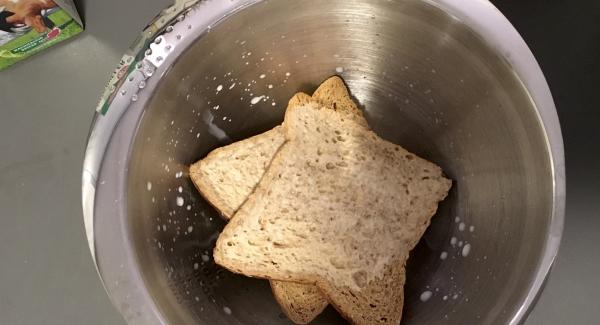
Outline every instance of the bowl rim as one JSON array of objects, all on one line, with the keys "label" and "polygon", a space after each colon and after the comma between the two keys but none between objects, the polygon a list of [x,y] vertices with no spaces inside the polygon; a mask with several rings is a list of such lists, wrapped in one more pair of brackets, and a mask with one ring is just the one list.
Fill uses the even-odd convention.
[{"label": "bowl rim", "polygon": [[[177,57],[214,24],[245,8],[264,0],[203,1],[193,0],[177,0],[175,5],[163,11],[145,31],[124,57],[118,70],[126,74],[116,73],[112,81],[112,91],[107,90],[103,99],[103,110],[99,110],[94,116],[88,139],[83,168],[82,183],[83,216],[89,248],[95,265],[105,289],[113,303],[130,324],[167,324],[166,319],[145,288],[140,272],[133,263],[135,253],[122,248],[125,244],[123,224],[114,224],[115,236],[104,238],[98,235],[96,228],[99,222],[106,223],[107,215],[126,216],[126,211],[117,207],[98,209],[100,203],[119,198],[119,191],[104,185],[99,179],[106,168],[118,175],[118,166],[110,166],[103,163],[109,157],[119,157],[127,154],[127,145],[114,146],[110,143],[117,138],[131,144],[134,129],[145,103],[150,99],[152,91],[158,85],[160,78],[155,76],[163,76]],[[528,91],[534,104],[546,138],[546,144],[551,161],[553,200],[549,226],[542,256],[525,296],[509,324],[520,324],[525,320],[535,304],[540,294],[557,255],[564,227],[565,211],[565,169],[563,139],[556,109],[549,87],[542,71],[532,52],[518,32],[501,12],[489,0],[420,0],[440,9],[459,20],[479,35],[510,64]],[[113,185],[122,191],[126,184],[117,182]],[[111,284],[120,279],[122,284],[116,288]],[[121,307],[124,301],[128,302],[128,312]]]}]

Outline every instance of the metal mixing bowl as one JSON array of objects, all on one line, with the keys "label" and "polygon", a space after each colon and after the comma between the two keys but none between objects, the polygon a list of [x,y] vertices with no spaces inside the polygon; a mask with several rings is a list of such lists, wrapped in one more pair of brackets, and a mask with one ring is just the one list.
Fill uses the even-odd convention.
[{"label": "metal mixing bowl", "polygon": [[[130,324],[288,324],[272,296],[267,281],[230,274],[213,263],[211,250],[224,223],[195,189],[187,176],[187,166],[217,147],[263,132],[281,123],[287,100],[297,91],[312,92],[321,81],[334,74],[342,75],[376,133],[438,164],[456,182],[409,261],[403,324],[516,324],[522,322],[533,305],[556,255],[563,226],[564,204],[564,165],[561,133],[550,92],[534,57],[512,26],[489,2],[482,0],[322,0],[216,1],[203,1],[172,21],[158,19],[169,27],[158,33],[146,54],[125,61],[124,77],[102,112],[94,120],[85,161],[83,190],[85,219],[90,248],[108,294]],[[314,324],[338,324],[344,321],[330,307]],[[177,8],[164,13],[176,18]]]}]

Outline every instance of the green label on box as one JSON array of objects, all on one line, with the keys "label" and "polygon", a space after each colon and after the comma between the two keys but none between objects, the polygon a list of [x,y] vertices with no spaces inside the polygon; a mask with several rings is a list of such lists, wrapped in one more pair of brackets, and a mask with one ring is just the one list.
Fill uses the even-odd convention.
[{"label": "green label on box", "polygon": [[47,30],[41,33],[27,26],[18,26],[18,29],[11,33],[14,30],[5,31],[1,31],[3,38],[0,38],[0,42],[5,42],[0,47],[0,70],[5,68],[38,52],[53,45],[80,33],[83,29],[69,14],[59,7],[56,7],[46,11],[43,20]]}]

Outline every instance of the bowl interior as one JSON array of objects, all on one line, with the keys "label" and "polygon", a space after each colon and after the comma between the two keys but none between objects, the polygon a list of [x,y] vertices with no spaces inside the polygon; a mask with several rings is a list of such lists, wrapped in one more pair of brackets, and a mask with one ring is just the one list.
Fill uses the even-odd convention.
[{"label": "bowl interior", "polygon": [[[534,105],[522,83],[506,61],[460,21],[424,1],[281,0],[259,2],[221,20],[184,52],[161,80],[139,124],[129,166],[127,205],[129,213],[128,226],[144,280],[166,320],[174,324],[289,324],[273,298],[267,281],[234,275],[214,265],[211,250],[225,222],[197,192],[187,175],[187,167],[217,147],[258,134],[281,123],[288,99],[297,91],[311,92],[326,78],[337,73],[345,79],[355,100],[362,107],[372,128],[382,137],[440,165],[455,183],[448,198],[442,203],[429,229],[409,259],[403,324],[470,324],[507,323],[521,306],[540,261],[552,208],[552,170],[545,135]],[[314,324],[344,323],[331,307]],[[431,299],[421,302],[422,292],[431,291]]]}]

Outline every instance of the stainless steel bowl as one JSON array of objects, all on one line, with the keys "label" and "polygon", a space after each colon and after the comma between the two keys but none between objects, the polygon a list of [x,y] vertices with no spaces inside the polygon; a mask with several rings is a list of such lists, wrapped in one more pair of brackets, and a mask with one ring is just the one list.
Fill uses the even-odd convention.
[{"label": "stainless steel bowl", "polygon": [[[522,322],[533,305],[556,254],[563,226],[564,204],[564,165],[561,132],[552,99],[544,78],[530,51],[506,19],[486,0],[414,0],[324,0],[203,1],[172,21],[158,20],[169,27],[158,33],[146,54],[123,62],[132,72],[125,75],[102,112],[94,120],[85,161],[83,189],[85,220],[91,250],[107,291],[129,324],[287,324],[264,281],[230,274],[213,264],[210,251],[224,223],[194,188],[186,173],[186,167],[219,146],[265,131],[281,122],[287,101],[296,91],[312,92],[321,81],[334,74],[342,75],[376,133],[440,165],[456,183],[409,261],[403,324],[516,324]],[[344,322],[333,310],[327,310],[314,324],[335,324]],[[176,18],[177,8],[165,13]]]}]

